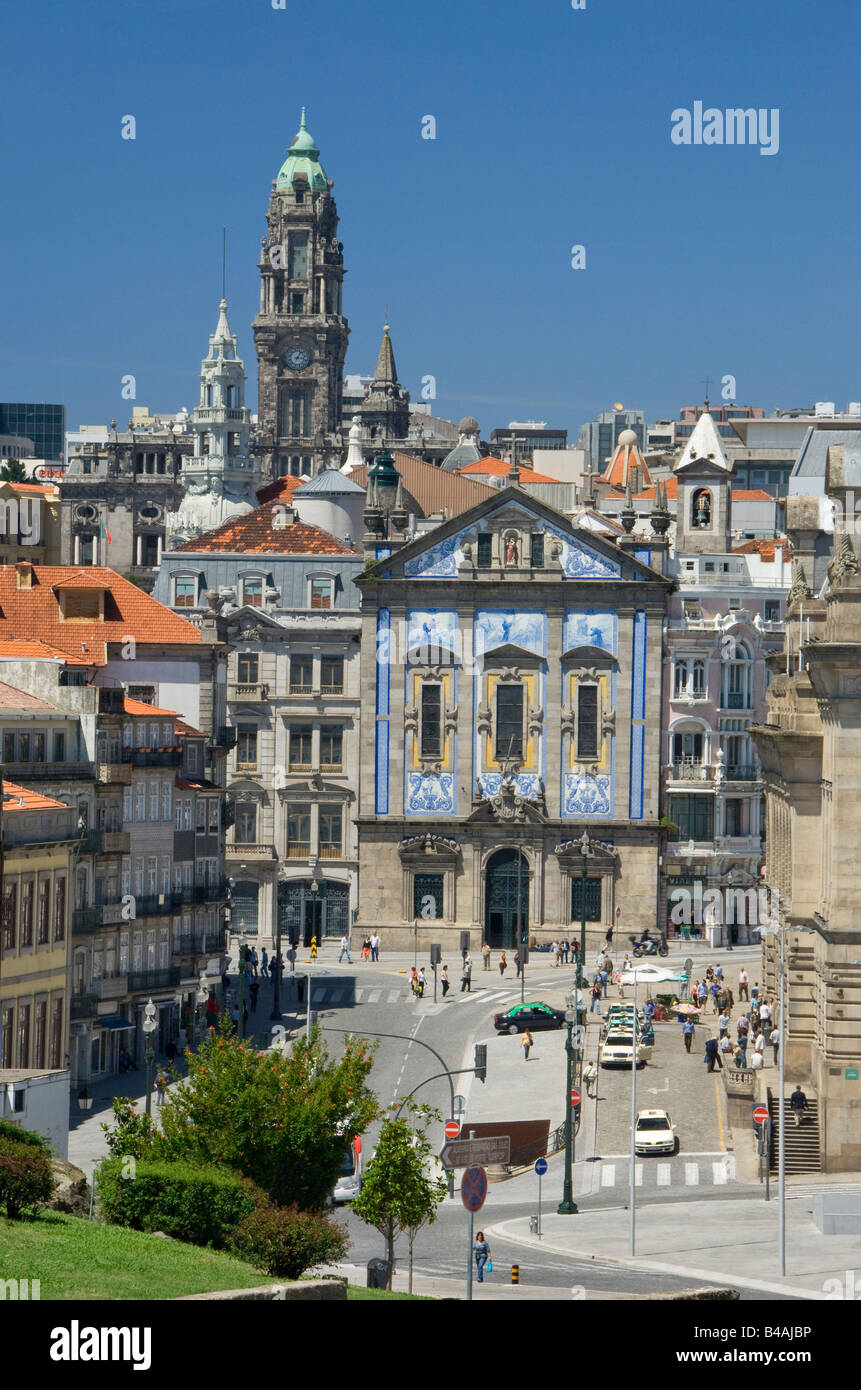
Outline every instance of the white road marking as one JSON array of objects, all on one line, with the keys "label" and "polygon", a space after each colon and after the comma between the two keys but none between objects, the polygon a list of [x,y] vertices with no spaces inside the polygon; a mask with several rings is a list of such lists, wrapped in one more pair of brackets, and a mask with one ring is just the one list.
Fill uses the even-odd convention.
[{"label": "white road marking", "polygon": [[671,1165],[668,1163],[658,1163],[656,1171],[656,1182],[658,1186],[669,1186],[671,1183]]},{"label": "white road marking", "polygon": [[644,1168],[643,1164],[636,1164],[634,1171],[635,1187],[639,1187],[643,1185]]},{"label": "white road marking", "polygon": [[616,1168],[614,1164],[610,1164],[602,1167],[601,1174],[601,1187],[611,1187],[615,1185],[616,1179]]},{"label": "white road marking", "polygon": [[378,989],[374,989],[367,992],[363,991],[360,992],[361,996],[364,996],[364,1002],[371,1003],[376,1003],[381,999],[382,991]]},{"label": "white road marking", "polygon": [[684,1167],[685,1175],[685,1185],[698,1185],[700,1177],[699,1165],[695,1163],[685,1163]]}]

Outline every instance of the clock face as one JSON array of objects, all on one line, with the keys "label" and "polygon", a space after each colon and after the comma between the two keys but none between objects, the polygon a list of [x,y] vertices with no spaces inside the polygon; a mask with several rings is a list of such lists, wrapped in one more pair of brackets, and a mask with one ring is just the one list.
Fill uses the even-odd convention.
[{"label": "clock face", "polygon": [[285,356],[284,360],[287,367],[293,370],[302,371],[306,369],[310,363],[311,359],[311,354],[305,347],[297,346],[288,350]]}]

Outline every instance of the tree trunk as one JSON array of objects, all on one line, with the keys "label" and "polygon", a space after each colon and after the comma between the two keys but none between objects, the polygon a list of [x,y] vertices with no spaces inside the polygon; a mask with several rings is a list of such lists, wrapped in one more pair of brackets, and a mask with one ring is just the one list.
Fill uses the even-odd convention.
[{"label": "tree trunk", "polygon": [[387,1237],[388,1274],[387,1289],[390,1292],[392,1288],[392,1281],[394,1270],[394,1232],[390,1227]]},{"label": "tree trunk", "polygon": [[408,1293],[413,1294],[413,1254],[415,1233],[410,1231],[409,1240],[409,1262]]}]

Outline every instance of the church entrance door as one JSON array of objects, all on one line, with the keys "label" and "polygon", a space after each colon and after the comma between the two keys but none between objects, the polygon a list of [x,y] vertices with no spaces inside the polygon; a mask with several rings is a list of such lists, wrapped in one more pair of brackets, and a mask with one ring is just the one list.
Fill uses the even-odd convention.
[{"label": "church entrance door", "polygon": [[505,849],[496,852],[488,861],[485,880],[485,913],[484,930],[485,938],[492,948],[516,949],[517,944],[518,912],[518,885],[519,889],[519,922],[521,936],[528,934],[529,872],[528,862],[519,850]]}]

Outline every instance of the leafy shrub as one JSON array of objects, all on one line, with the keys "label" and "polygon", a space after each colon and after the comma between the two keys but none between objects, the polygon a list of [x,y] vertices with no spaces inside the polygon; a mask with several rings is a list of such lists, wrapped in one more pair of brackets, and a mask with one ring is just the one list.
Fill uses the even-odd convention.
[{"label": "leafy shrub", "polygon": [[244,1218],[230,1236],[229,1245],[232,1252],[273,1276],[297,1280],[305,1270],[319,1264],[330,1263],[342,1257],[348,1248],[348,1239],[344,1230],[322,1214],[301,1211],[294,1205],[288,1208],[272,1206],[259,1208]]},{"label": "leafy shrub", "polygon": [[34,1211],[48,1202],[53,1194],[54,1182],[47,1154],[44,1148],[27,1140],[23,1142],[4,1133],[0,1138],[0,1206],[5,1206],[7,1216],[11,1219],[19,1219],[23,1213]]},{"label": "leafy shrub", "polygon": [[6,1138],[22,1144],[30,1145],[40,1149],[49,1155],[51,1151],[50,1142],[41,1134],[20,1127],[6,1120],[0,1120],[0,1139]]},{"label": "leafy shrub", "polygon": [[118,1097],[113,1100],[112,1107],[114,1119],[114,1127],[102,1122],[101,1127],[105,1134],[105,1141],[112,1157],[132,1157],[139,1159],[149,1156],[155,1138],[155,1128],[150,1116],[138,1112],[133,1101],[126,1097]]},{"label": "leafy shrub", "polygon": [[252,1183],[224,1169],[180,1163],[137,1161],[132,1167],[122,1157],[105,1160],[98,1169],[97,1178],[103,1216],[107,1222],[145,1231],[161,1231],[181,1241],[198,1245],[223,1246],[229,1232],[264,1199]]}]

